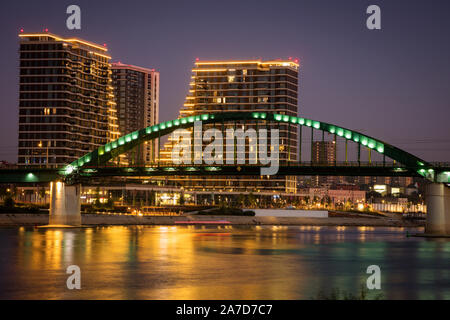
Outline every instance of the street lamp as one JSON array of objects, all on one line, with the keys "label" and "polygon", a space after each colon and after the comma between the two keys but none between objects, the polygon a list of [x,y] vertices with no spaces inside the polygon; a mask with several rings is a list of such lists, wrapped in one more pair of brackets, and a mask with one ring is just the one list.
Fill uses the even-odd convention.
[{"label": "street lamp", "polygon": [[[48,168],[49,151],[49,149],[50,141],[47,141],[46,154],[46,168]],[[42,148],[43,146],[42,141],[40,141],[38,145],[39,148]]]}]

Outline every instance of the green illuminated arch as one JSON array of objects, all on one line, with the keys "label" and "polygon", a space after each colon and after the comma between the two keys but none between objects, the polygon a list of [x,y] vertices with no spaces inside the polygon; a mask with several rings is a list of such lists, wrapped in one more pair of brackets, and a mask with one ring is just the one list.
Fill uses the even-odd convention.
[{"label": "green illuminated arch", "polygon": [[407,167],[415,170],[424,177],[428,177],[433,174],[432,166],[423,160],[409,153],[384,142],[364,134],[332,124],[305,118],[272,113],[258,112],[232,112],[228,113],[222,113],[206,114],[186,117],[163,122],[125,135],[116,140],[104,145],[97,149],[81,157],[65,167],[62,174],[67,175],[71,174],[79,168],[90,166],[97,166],[106,164],[108,161],[118,156],[147,141],[169,134],[177,129],[192,127],[195,121],[201,121],[205,124],[212,123],[218,123],[230,121],[241,121],[260,120],[299,125],[330,133],[356,143],[385,155]]}]

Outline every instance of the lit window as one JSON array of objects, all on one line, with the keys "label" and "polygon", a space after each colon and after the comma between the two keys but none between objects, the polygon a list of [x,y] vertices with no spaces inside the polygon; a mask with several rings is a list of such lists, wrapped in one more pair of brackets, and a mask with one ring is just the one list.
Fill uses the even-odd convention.
[{"label": "lit window", "polygon": [[235,78],[235,76],[228,76],[228,82],[234,82]]},{"label": "lit window", "polygon": [[264,102],[268,102],[268,97],[258,97],[258,102],[261,102],[259,103]]}]

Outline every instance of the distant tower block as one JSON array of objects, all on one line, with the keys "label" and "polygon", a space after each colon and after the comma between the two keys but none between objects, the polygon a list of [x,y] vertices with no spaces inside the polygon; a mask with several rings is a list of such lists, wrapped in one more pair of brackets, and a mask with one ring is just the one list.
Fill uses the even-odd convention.
[{"label": "distant tower block", "polygon": [[[127,134],[134,131],[150,126],[156,125],[159,121],[159,72],[154,69],[148,69],[132,65],[124,64],[119,62],[111,65],[115,100],[118,116],[119,131],[123,134]],[[158,156],[158,145],[156,140],[141,145],[132,150],[124,157],[129,164],[146,164],[155,163]]]}]

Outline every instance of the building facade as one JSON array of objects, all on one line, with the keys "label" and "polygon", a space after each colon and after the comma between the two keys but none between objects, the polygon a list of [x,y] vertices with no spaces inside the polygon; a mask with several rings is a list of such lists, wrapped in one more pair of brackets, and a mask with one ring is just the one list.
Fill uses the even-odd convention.
[{"label": "building facade", "polygon": [[104,144],[119,137],[117,118],[111,83],[110,57],[105,46],[74,38],[66,39],[44,31],[44,33],[20,33],[20,79],[18,164],[30,166],[59,167],[69,163]]},{"label": "building facade", "polygon": [[[119,124],[119,130],[123,135],[158,123],[159,119],[159,73],[153,69],[149,69],[121,63],[112,63],[112,77]],[[138,146],[132,151],[127,154],[126,161],[130,164],[145,164],[154,163],[158,157],[158,148],[157,141],[152,141]]]},{"label": "building facade", "polygon": [[[298,116],[298,62],[291,60],[274,60],[268,61],[256,60],[234,61],[196,61],[192,71],[189,92],[183,107],[180,112],[180,117],[209,113],[232,112],[247,112],[251,111],[268,112]],[[216,190],[222,192],[261,192],[270,190],[281,192],[296,192],[296,177],[257,177],[193,177],[179,178],[180,184],[189,190]],[[258,129],[279,129],[280,145],[280,164],[285,164],[291,161],[296,161],[298,154],[298,125],[273,123],[256,120],[252,122],[226,123],[215,126],[224,132],[227,128]],[[165,161],[170,161],[172,148],[170,139],[161,153],[161,158]],[[252,150],[246,150],[246,159],[248,159],[248,153]],[[209,124],[204,130],[214,126]]]},{"label": "building facade", "polygon": [[315,198],[319,203],[323,199],[329,198],[332,204],[344,203],[348,201],[355,203],[364,203],[366,200],[366,191],[354,190],[333,189],[323,188],[307,188],[300,190],[299,195],[304,198],[308,198],[311,203]]},{"label": "building facade", "polygon": [[[325,165],[334,165],[336,158],[336,141],[314,141],[312,147],[312,161],[314,164]],[[317,176],[313,178],[315,186],[319,186],[325,184],[332,184],[336,182],[336,177],[328,176]]]}]

